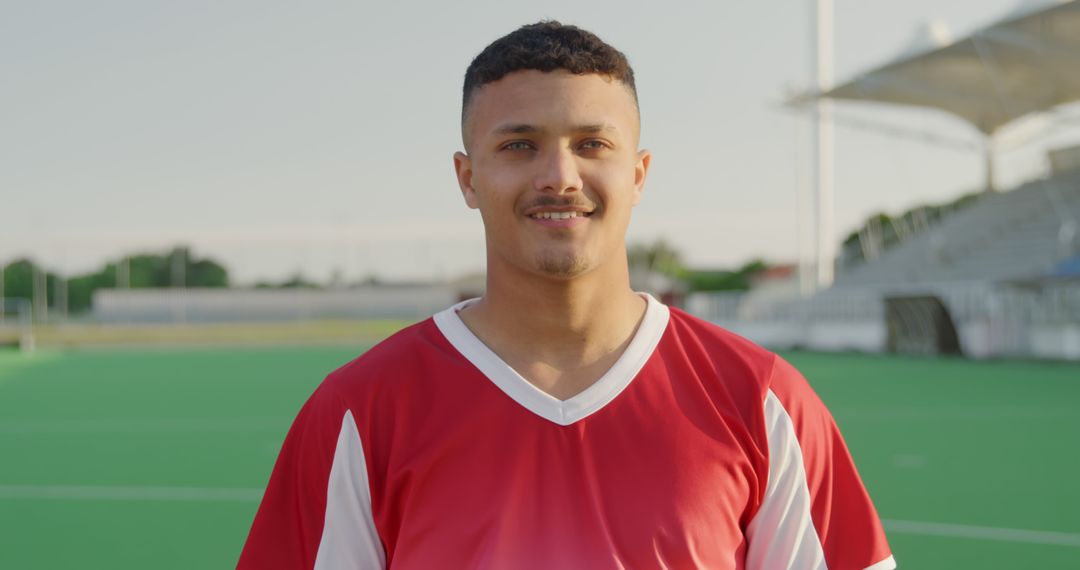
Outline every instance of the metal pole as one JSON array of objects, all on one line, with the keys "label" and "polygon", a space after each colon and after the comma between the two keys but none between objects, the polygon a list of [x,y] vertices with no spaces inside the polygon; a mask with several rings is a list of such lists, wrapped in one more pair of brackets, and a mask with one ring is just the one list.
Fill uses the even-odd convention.
[{"label": "metal pole", "polygon": [[795,178],[796,239],[797,245],[799,290],[801,297],[808,297],[813,295],[816,281],[814,259],[815,255],[811,249],[812,245],[817,243],[812,239],[811,209],[808,204],[810,200],[808,194],[808,157],[805,153],[808,140],[805,125],[801,120],[795,124]]},{"label": "metal pole", "polygon": [[130,288],[130,257],[125,254],[117,264],[116,271],[116,287],[119,289],[126,289]]},{"label": "metal pole", "polygon": [[995,191],[994,170],[995,147],[993,135],[987,135],[984,151],[985,171],[985,191],[991,193]]},{"label": "metal pole", "polygon": [[68,315],[67,290],[67,278],[61,275],[57,274],[54,284],[54,296],[55,312],[61,324],[65,323]]},{"label": "metal pole", "polygon": [[19,304],[22,308],[19,318],[22,332],[20,336],[20,350],[28,352],[34,350],[35,346],[35,342],[33,330],[32,312],[29,301],[22,299],[17,299],[22,302]]},{"label": "metal pole", "polygon": [[[814,126],[815,184],[817,200],[817,228],[816,245],[817,285],[820,290],[832,285],[834,275],[835,250],[833,231],[833,131],[831,122],[832,102],[824,98],[817,98]],[[833,60],[833,0],[816,0],[815,27],[815,74],[818,93],[825,92],[832,88],[833,74],[832,66]]]},{"label": "metal pole", "polygon": [[36,263],[32,263],[32,319],[37,322],[45,323],[47,319],[47,304],[48,300],[47,289],[47,275]]}]

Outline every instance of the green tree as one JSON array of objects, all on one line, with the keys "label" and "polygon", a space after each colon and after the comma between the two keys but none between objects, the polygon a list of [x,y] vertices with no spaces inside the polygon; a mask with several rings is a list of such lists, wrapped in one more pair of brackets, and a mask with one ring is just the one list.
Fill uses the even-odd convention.
[{"label": "green tree", "polygon": [[[193,259],[188,248],[178,247],[163,255],[153,254],[139,254],[128,257],[129,286],[133,288],[158,288],[171,287],[177,282],[187,287],[228,287],[228,271],[217,262],[207,259]],[[84,312],[91,308],[93,293],[99,289],[117,287],[118,263],[108,263],[98,271],[71,277],[67,283],[67,306],[70,313]],[[40,270],[30,259],[20,259],[8,264],[4,271],[4,297],[32,299],[35,269]],[[45,273],[48,307],[56,307],[60,304],[55,297],[58,275]]]},{"label": "green tree", "polygon": [[298,271],[289,278],[277,286],[280,288],[319,288],[320,286],[316,283],[308,280]]},{"label": "green tree", "polygon": [[10,298],[16,298],[31,299],[33,292],[33,276],[35,268],[34,263],[28,259],[19,259],[8,264],[4,269],[4,296]]},{"label": "green tree", "polygon": [[691,291],[725,291],[748,290],[752,283],[752,279],[754,275],[768,268],[768,264],[764,260],[754,259],[744,264],[736,270],[698,270],[688,272],[686,278]]},{"label": "green tree", "polygon": [[44,284],[43,299],[39,299],[38,302],[45,302],[44,308],[57,307],[59,303],[55,296],[57,289],[58,276],[49,272],[29,259],[18,259],[5,266],[3,271],[4,287],[3,295],[7,298],[20,298],[34,302],[35,275],[44,277]]},{"label": "green tree", "polygon": [[687,268],[683,261],[682,254],[663,238],[651,243],[636,243],[628,245],[627,250],[628,262],[631,269],[655,271],[686,282],[690,292],[711,291],[748,290],[752,283],[753,276],[769,267],[768,263],[761,259],[754,259],[733,270],[695,270]]},{"label": "green tree", "polygon": [[185,247],[176,247],[165,255],[149,254],[139,254],[131,256],[127,259],[130,285],[133,288],[165,288],[177,285],[185,287],[228,287],[228,271],[218,263],[208,259],[196,260],[192,258],[190,250]]},{"label": "green tree", "polygon": [[686,272],[680,252],[662,238],[650,244],[637,243],[628,245],[627,250],[628,263],[631,269],[641,269],[658,272],[674,278],[683,278]]},{"label": "green tree", "polygon": [[109,263],[103,269],[96,272],[73,277],[68,282],[69,312],[78,313],[86,311],[91,308],[93,293],[99,289],[115,287],[117,282],[117,264]]}]

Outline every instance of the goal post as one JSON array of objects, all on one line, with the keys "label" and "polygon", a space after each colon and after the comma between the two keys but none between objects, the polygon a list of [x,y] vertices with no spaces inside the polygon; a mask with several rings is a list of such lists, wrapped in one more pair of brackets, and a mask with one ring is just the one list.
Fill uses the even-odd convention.
[{"label": "goal post", "polygon": [[923,296],[891,297],[885,298],[887,334],[887,345],[889,352],[909,354],[962,354],[956,327],[950,312],[939,297],[928,295]]},{"label": "goal post", "polygon": [[32,318],[32,306],[29,300],[21,298],[0,298],[0,346],[14,346],[23,351],[32,351],[35,346]]}]

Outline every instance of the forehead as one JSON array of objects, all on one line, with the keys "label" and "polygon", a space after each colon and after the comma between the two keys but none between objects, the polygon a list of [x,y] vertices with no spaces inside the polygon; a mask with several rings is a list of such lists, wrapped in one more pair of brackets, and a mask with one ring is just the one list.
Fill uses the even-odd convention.
[{"label": "forehead", "polygon": [[485,85],[474,91],[462,126],[466,141],[493,134],[508,125],[530,125],[546,129],[557,129],[564,127],[605,124],[613,126],[625,135],[636,140],[638,129],[638,110],[630,89],[617,80],[597,74],[576,75],[565,71],[542,72],[533,70],[524,70],[511,73],[497,81]]}]

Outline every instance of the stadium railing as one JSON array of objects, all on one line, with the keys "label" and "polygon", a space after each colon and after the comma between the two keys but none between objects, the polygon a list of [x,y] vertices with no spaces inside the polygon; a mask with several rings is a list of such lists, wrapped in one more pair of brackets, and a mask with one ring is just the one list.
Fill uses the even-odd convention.
[{"label": "stadium railing", "polygon": [[748,293],[694,293],[687,298],[687,310],[769,347],[883,352],[889,349],[890,332],[886,308],[889,299],[923,296],[939,300],[955,328],[962,354],[977,358],[1004,357],[1025,357],[1080,360],[1080,281],[1060,280],[1034,284],[946,283],[887,288],[850,288],[824,291],[809,298],[765,299]]}]

